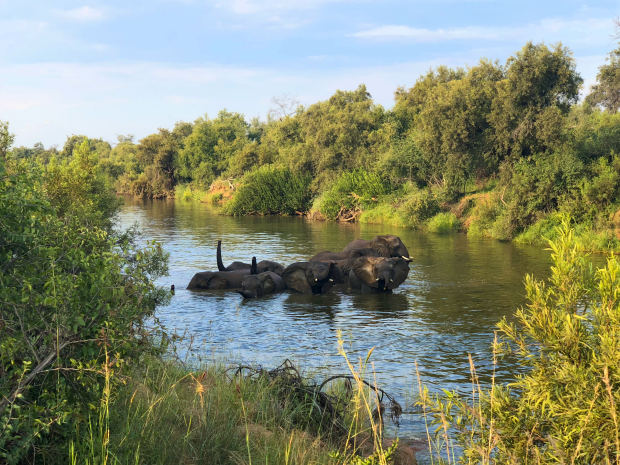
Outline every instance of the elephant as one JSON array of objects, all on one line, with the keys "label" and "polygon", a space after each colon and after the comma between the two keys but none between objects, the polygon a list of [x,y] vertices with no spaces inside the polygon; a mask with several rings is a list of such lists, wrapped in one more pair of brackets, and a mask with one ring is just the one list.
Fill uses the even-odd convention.
[{"label": "elephant", "polygon": [[309,260],[312,262],[334,263],[334,271],[333,276],[336,283],[341,284],[345,283],[347,281],[352,262],[357,258],[363,256],[379,256],[377,250],[370,248],[362,248],[344,252],[334,252],[326,251],[318,253]]},{"label": "elephant", "polygon": [[283,278],[275,272],[267,271],[262,273],[246,275],[241,284],[241,290],[237,291],[245,298],[252,298],[261,297],[268,294],[284,291],[286,287]]},{"label": "elephant", "polygon": [[207,271],[196,273],[190,281],[187,287],[188,290],[205,289],[241,289],[243,280],[248,276],[257,274],[257,269],[256,258],[252,257],[252,263],[249,270],[217,271]]},{"label": "elephant", "polygon": [[363,293],[371,293],[390,292],[404,282],[408,276],[409,268],[409,261],[401,257],[390,257],[392,258],[363,256],[357,258],[352,262],[349,274],[349,287],[354,290],[359,290]]},{"label": "elephant", "polygon": [[326,292],[334,285],[335,263],[326,263],[315,261],[313,262],[299,262],[289,265],[284,271],[282,275],[287,288],[297,292],[304,293],[321,294]]},{"label": "elephant", "polygon": [[351,242],[343,249],[343,253],[349,253],[355,250],[369,248],[374,249],[377,253],[378,256],[389,258],[392,257],[403,257],[406,259],[411,260],[408,250],[402,241],[398,236],[390,235],[379,235],[370,240],[358,239]]},{"label": "elephant", "polygon": [[[221,271],[249,271],[252,265],[236,261],[232,263],[227,267],[224,266],[221,253],[221,240],[218,240],[217,249],[217,257],[216,255],[218,270]],[[281,276],[284,270],[284,266],[276,262],[267,260],[262,260],[257,263],[257,272],[260,273],[270,271],[275,273]]]}]

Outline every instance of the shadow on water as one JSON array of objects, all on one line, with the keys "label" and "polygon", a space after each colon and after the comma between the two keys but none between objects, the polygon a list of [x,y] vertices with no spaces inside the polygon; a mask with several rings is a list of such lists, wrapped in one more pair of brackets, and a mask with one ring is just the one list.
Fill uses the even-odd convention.
[{"label": "shadow on water", "polygon": [[[374,347],[372,358],[379,383],[389,392],[403,399],[412,399],[416,392],[414,360],[418,362],[422,378],[432,391],[451,388],[466,394],[470,391],[468,353],[473,355],[481,381],[488,383],[493,372],[491,346],[495,325],[502,317],[511,318],[515,309],[524,303],[524,277],[527,272],[539,278],[547,276],[550,263],[548,251],[489,240],[470,240],[463,234],[441,236],[383,226],[316,222],[296,217],[251,217],[235,218],[216,215],[202,204],[167,201],[127,201],[119,217],[121,228],[137,222],[147,238],[159,240],[170,254],[170,275],[158,283],[167,287],[174,283],[177,290],[169,305],[158,309],[157,316],[168,328],[191,334],[197,342],[194,347],[206,359],[222,359],[275,367],[288,357],[309,372],[323,375],[343,372],[345,366],[337,351],[338,334],[342,335],[351,360],[357,360]],[[413,259],[407,281],[392,294],[349,294],[337,291],[325,295],[313,296],[285,293],[245,301],[235,292],[190,292],[184,288],[196,271],[216,270],[215,250],[218,239],[222,240],[224,262],[270,259],[285,264],[305,260],[321,250],[340,250],[350,241],[359,237],[368,239],[384,233],[398,234],[407,246]],[[423,435],[424,427],[420,419],[413,416],[402,421],[401,435]],[[508,362],[497,370],[499,382],[510,380],[517,368]]]}]

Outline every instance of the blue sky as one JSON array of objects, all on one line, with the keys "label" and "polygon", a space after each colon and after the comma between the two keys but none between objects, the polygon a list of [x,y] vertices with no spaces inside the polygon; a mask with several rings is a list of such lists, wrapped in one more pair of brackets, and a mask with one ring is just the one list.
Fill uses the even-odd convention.
[{"label": "blue sky", "polygon": [[411,87],[419,76],[437,65],[460,66],[474,65],[483,57],[503,62],[529,40],[553,44],[560,41],[572,50],[587,89],[595,80],[597,69],[615,46],[613,19],[620,15],[620,1],[525,0],[517,1],[465,0],[405,1],[323,0],[290,1],[280,0],[157,0],[81,2],[69,1],[0,0],[0,120],[9,121],[17,145],[45,144],[61,146],[70,134],[84,134],[114,142],[118,134],[132,134],[138,139],[163,127],[172,127],[177,120],[191,121],[203,115],[215,116],[223,108],[263,119],[274,105],[273,98],[293,99],[305,105],[327,98],[338,89],[353,89],[364,82],[377,103],[391,108],[394,90],[399,86]]}]

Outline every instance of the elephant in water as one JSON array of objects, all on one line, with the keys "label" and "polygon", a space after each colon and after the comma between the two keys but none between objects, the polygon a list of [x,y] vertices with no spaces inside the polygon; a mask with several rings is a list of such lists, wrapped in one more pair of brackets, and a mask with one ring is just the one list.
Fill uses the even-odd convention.
[{"label": "elephant in water", "polygon": [[401,257],[394,257],[390,258],[382,257],[372,257],[365,256],[356,258],[352,263],[349,275],[349,287],[354,290],[359,290],[363,293],[371,293],[390,292],[404,282],[408,276],[409,268],[409,262]]},{"label": "elephant in water", "polygon": [[246,269],[231,271],[219,271],[215,272],[211,271],[200,272],[195,274],[190,281],[187,287],[188,290],[197,290],[201,289],[205,290],[214,289],[241,289],[243,280],[248,276],[257,274],[257,267],[256,258],[252,257],[252,263],[249,269],[245,270]]},{"label": "elephant in water", "polygon": [[409,253],[406,247],[400,238],[394,235],[379,235],[370,240],[358,239],[351,242],[343,249],[343,253],[347,254],[355,250],[370,248],[376,251],[378,256],[387,258],[394,257],[403,257],[410,260]]},{"label": "elephant in water", "polygon": [[334,270],[333,274],[335,282],[339,284],[342,284],[347,282],[352,263],[356,258],[364,256],[379,256],[377,250],[370,248],[362,248],[358,249],[355,249],[348,252],[332,252],[326,251],[318,253],[309,260],[312,262],[334,263]]},{"label": "elephant in water", "polygon": [[287,288],[302,293],[322,294],[326,292],[334,285],[335,263],[316,262],[299,262],[289,265],[284,271],[282,275]]},{"label": "elephant in water", "polygon": [[[249,271],[252,265],[236,261],[232,263],[227,267],[225,267],[222,260],[221,247],[221,240],[218,240],[216,257],[218,269],[220,271]],[[257,263],[257,272],[260,273],[267,271],[273,272],[281,276],[284,270],[284,266],[276,262],[267,260],[263,260]]]},{"label": "elephant in water", "polygon": [[246,275],[241,284],[241,290],[237,291],[245,298],[252,298],[261,297],[273,293],[284,291],[286,287],[284,280],[280,275],[270,271],[262,272],[262,273]]}]

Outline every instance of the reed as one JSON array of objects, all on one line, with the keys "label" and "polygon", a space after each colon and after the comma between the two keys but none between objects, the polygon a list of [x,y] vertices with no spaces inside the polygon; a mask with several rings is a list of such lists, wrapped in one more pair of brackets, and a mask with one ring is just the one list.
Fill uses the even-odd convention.
[{"label": "reed", "polygon": [[[472,388],[470,396],[466,397],[447,391],[431,396],[419,380],[418,403],[436,428],[433,434],[428,433],[430,454],[437,463],[456,463],[454,443],[461,449],[459,463],[476,464],[620,464],[619,406],[620,402],[620,355],[618,343],[620,339],[620,262],[611,254],[606,265],[595,271],[580,251],[568,219],[564,218],[555,239],[549,242],[553,263],[548,281],[538,281],[529,275],[526,279],[527,306],[517,310],[513,323],[503,319],[498,325],[493,344],[493,375],[489,386],[483,386],[479,381],[473,359],[469,357]],[[507,356],[526,370],[509,384],[497,384],[494,379],[498,360]]]},{"label": "reed", "polygon": [[[389,465],[398,446],[397,442],[386,447],[383,436],[382,419],[377,415],[385,408],[380,402],[383,392],[364,379],[369,366],[368,357],[355,368],[340,344],[340,350],[350,374],[335,377],[319,386],[296,376],[289,376],[292,368],[288,365],[275,376],[277,369],[270,372],[244,367],[234,371],[221,365],[213,365],[190,371],[182,362],[151,357],[142,359],[140,364],[129,372],[120,375],[104,368],[105,381],[100,402],[83,425],[76,425],[74,437],[67,448],[71,464],[105,465],[150,463],[155,465],[186,463],[259,464],[263,463],[314,464]],[[328,408],[320,407],[326,399],[332,402]]]}]

